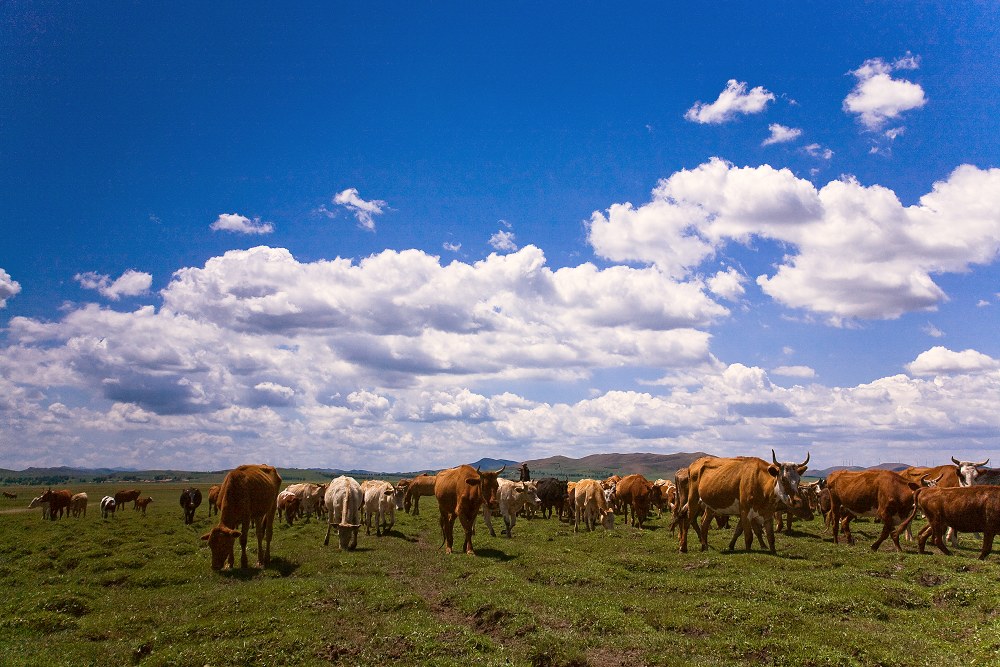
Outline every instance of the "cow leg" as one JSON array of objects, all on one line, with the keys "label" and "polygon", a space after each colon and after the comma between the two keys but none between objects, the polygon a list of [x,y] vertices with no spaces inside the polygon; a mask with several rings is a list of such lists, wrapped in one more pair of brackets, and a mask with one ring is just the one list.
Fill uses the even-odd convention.
[{"label": "cow leg", "polygon": [[[248,526],[244,524],[240,535],[241,557],[241,569],[248,569],[248,561],[246,553]],[[258,532],[258,540],[260,539]]]},{"label": "cow leg", "polygon": [[714,515],[710,509],[705,509],[700,528],[698,528],[696,523],[696,529],[698,532],[702,552],[708,550],[708,534],[709,526]]},{"label": "cow leg", "polygon": [[[877,551],[884,540],[889,537],[894,525],[893,516],[887,510],[879,513],[882,523],[882,529],[880,535],[877,539],[871,546],[871,551]],[[897,551],[900,552],[902,551],[899,541],[898,536],[893,536],[892,538]]]},{"label": "cow leg", "polygon": [[413,505],[412,514],[415,516],[419,515],[419,503],[420,495],[415,494],[413,500]]},{"label": "cow leg", "polygon": [[475,515],[474,514],[472,520],[467,520],[465,516],[459,517],[464,531],[464,549],[466,554],[471,555],[475,555],[472,545],[472,539],[474,532]]},{"label": "cow leg", "polygon": [[930,537],[932,530],[932,526],[929,524],[918,533],[917,538],[918,552],[922,554],[926,553],[925,548],[927,539]]},{"label": "cow leg", "polygon": [[991,551],[995,533],[989,530],[984,530],[983,543],[981,552],[978,558],[981,560],[985,560]]},{"label": "cow leg", "polygon": [[944,538],[945,526],[941,526],[934,529],[933,534],[933,542],[942,553],[950,556],[951,554],[945,543]]},{"label": "cow leg", "polygon": [[323,545],[328,547],[330,534],[332,530],[333,525],[332,516],[332,512],[331,512],[328,523],[328,527],[324,541]]},{"label": "cow leg", "polygon": [[490,533],[491,537],[497,537],[491,520],[492,518],[492,512],[488,506],[484,502],[483,509],[483,513],[484,521]]},{"label": "cow leg", "polygon": [[453,542],[454,524],[457,517],[452,514],[443,515],[441,517],[441,526],[446,548],[446,553],[451,554],[453,550]]},{"label": "cow leg", "polygon": [[503,517],[506,528],[506,534],[508,538],[512,538],[512,529],[515,518],[512,514],[509,519],[506,515]]}]

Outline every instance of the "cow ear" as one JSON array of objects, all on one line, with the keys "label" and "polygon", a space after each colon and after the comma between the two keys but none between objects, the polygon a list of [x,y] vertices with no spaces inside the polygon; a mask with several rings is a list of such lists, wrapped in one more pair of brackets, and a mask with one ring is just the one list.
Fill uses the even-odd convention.
[{"label": "cow ear", "polygon": [[777,466],[772,464],[768,466],[767,471],[771,476],[776,478],[780,476],[780,468]]},{"label": "cow ear", "polygon": [[479,479],[467,478],[466,483],[471,486],[474,486],[479,485],[480,481]]}]

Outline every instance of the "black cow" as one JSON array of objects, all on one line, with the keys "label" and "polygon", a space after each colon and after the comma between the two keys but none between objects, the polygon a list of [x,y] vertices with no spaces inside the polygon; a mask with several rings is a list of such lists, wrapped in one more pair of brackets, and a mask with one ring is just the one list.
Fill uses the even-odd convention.
[{"label": "black cow", "polygon": [[568,498],[567,481],[549,477],[537,481],[537,493],[538,497],[541,502],[541,510],[543,518],[550,518],[552,514],[552,509],[555,507],[557,518]]},{"label": "black cow", "polygon": [[195,511],[200,505],[202,501],[202,492],[196,488],[189,488],[183,490],[180,497],[180,505],[184,512],[184,520],[185,524],[192,524],[194,520]]}]

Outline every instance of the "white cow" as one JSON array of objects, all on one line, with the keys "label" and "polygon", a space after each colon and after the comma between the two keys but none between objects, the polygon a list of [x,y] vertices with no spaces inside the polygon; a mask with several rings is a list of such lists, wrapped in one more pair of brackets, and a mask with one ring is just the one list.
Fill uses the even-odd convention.
[{"label": "white cow", "polygon": [[582,518],[588,531],[592,531],[599,521],[608,530],[613,529],[615,515],[613,509],[607,502],[603,487],[599,481],[591,479],[584,479],[576,483],[575,490],[575,515],[574,532],[578,531],[579,522]]},{"label": "white cow", "polygon": [[370,531],[373,517],[375,518],[376,535],[380,536],[385,532],[391,530],[393,526],[396,507],[394,487],[387,481],[368,480],[361,485],[364,495],[364,521],[366,528],[366,535],[370,535]]},{"label": "white cow", "polygon": [[289,485],[284,491],[296,495],[299,499],[299,511],[301,515],[305,516],[307,521],[315,513],[318,519],[320,517],[321,507],[323,496],[323,490],[320,484],[309,483],[299,483]]},{"label": "white cow", "polygon": [[42,519],[49,519],[49,501],[42,501],[42,496],[37,497],[33,498],[28,507],[29,509],[33,509],[39,507],[42,509]]},{"label": "white cow", "polygon": [[327,488],[324,499],[328,514],[328,528],[324,542],[324,546],[328,545],[331,531],[336,524],[338,534],[340,549],[352,550],[356,548],[358,532],[360,525],[360,513],[364,503],[364,495],[359,484],[355,479],[345,476],[341,476],[331,481]]},{"label": "white cow", "polygon": [[108,518],[109,514],[113,516],[116,510],[116,503],[114,498],[110,496],[104,496],[101,501],[100,505],[102,516],[102,518]]},{"label": "white cow", "polygon": [[[537,487],[535,482],[516,482],[501,478],[497,480],[498,484],[497,499],[498,497],[499,512],[505,523],[505,533],[508,538],[512,537],[512,529],[516,522],[516,515],[524,507],[529,505],[536,509],[540,508],[541,502],[537,495]],[[483,509],[483,514],[485,522],[492,537],[496,536],[491,520],[494,510],[491,510],[484,502]]]}]

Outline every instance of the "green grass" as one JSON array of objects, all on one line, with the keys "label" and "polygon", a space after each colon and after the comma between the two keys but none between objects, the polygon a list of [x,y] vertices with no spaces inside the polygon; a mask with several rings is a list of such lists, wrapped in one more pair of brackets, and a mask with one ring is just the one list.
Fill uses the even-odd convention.
[{"label": "green grass", "polygon": [[[858,546],[832,545],[819,522],[796,524],[796,536],[778,536],[778,554],[726,552],[730,531],[712,531],[710,551],[680,554],[664,519],[650,521],[645,531],[619,526],[615,531],[574,534],[571,527],[552,520],[518,521],[513,538],[490,538],[481,523],[474,541],[478,556],[444,555],[432,498],[418,518],[398,513],[395,530],[387,537],[359,536],[359,550],[349,553],[322,546],[325,524],[317,521],[275,527],[270,568],[214,572],[201,536],[213,523],[203,505],[193,526],[183,525],[177,499],[180,487],[158,486],[142,490],[155,498],[146,518],[129,508],[112,520],[101,520],[95,502],[114,487],[73,487],[88,492],[92,502],[86,518],[42,522],[38,511],[0,514],[0,665],[309,665],[313,664],[506,665],[994,665],[1000,663],[1000,555],[980,563],[977,541],[967,536],[954,557],[916,555],[914,545],[903,542],[908,553],[869,552],[879,526],[856,521]],[[25,507],[32,493],[24,489],[18,500],[0,503],[0,511]]]}]

